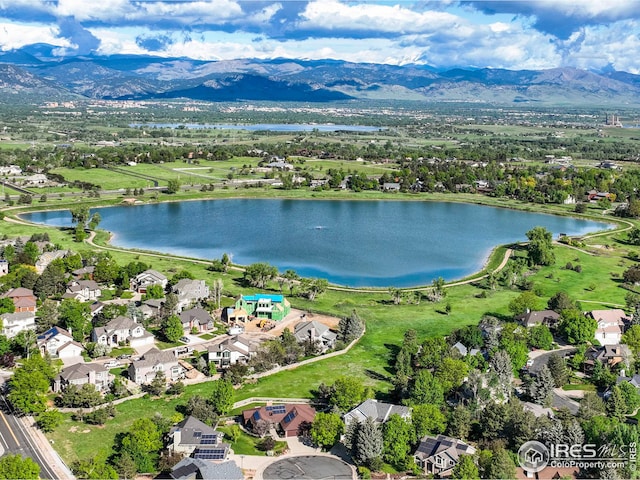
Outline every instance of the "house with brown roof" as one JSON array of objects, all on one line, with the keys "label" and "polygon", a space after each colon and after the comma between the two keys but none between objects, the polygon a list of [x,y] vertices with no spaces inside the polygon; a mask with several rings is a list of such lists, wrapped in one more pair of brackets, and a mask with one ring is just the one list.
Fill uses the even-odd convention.
[{"label": "house with brown roof", "polygon": [[91,384],[95,386],[98,391],[107,391],[114,376],[102,365],[93,363],[80,363],[70,366],[62,370],[53,380],[53,392],[62,392],[70,385],[75,385],[79,387],[85,384]]},{"label": "house with brown roof", "polygon": [[587,315],[596,320],[598,325],[595,335],[595,339],[602,345],[615,345],[620,343],[623,332],[624,334],[625,325],[628,320],[626,313],[621,309],[610,309],[608,310],[594,310],[587,313]]},{"label": "house with brown roof", "polygon": [[157,348],[153,348],[147,351],[141,359],[131,363],[128,368],[129,379],[139,384],[147,384],[153,381],[158,371],[164,374],[166,381],[171,382],[176,381],[184,377],[184,368],[179,364],[178,359],[174,353],[170,351],[161,351]]},{"label": "house with brown roof", "polygon": [[269,405],[246,410],[242,412],[245,426],[249,429],[253,431],[256,425],[259,421],[267,422],[268,428],[275,428],[282,435],[286,437],[293,437],[298,436],[300,431],[310,426],[315,418],[316,412],[314,408],[307,404],[286,404],[282,405]]},{"label": "house with brown roof", "polygon": [[293,334],[299,343],[312,341],[317,344],[322,352],[323,352],[334,347],[337,339],[337,334],[329,329],[327,326],[317,321],[304,321],[297,324],[294,328]]},{"label": "house with brown roof", "polygon": [[584,357],[585,359],[583,365],[584,370],[588,373],[592,372],[596,362],[600,363],[607,366],[612,367],[619,365],[629,365],[633,357],[630,348],[624,344],[620,344],[616,345],[592,346],[586,350]]},{"label": "house with brown roof", "polygon": [[13,288],[4,293],[0,298],[11,298],[15,307],[15,312],[36,312],[37,307],[36,298],[32,290],[26,288],[21,287],[17,288]]},{"label": "house with brown roof", "polygon": [[461,455],[473,455],[477,452],[474,447],[467,444],[461,440],[441,435],[436,437],[426,436],[422,438],[414,454],[414,458],[417,465],[428,475],[434,475],[440,477],[449,477],[460,459]]}]

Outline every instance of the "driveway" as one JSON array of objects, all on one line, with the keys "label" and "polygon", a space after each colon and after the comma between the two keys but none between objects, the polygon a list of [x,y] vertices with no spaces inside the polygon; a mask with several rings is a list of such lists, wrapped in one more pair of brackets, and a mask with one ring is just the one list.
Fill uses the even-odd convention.
[{"label": "driveway", "polygon": [[533,364],[529,367],[528,371],[534,375],[540,372],[543,366],[547,364],[552,354],[558,354],[565,357],[575,352],[577,350],[574,346],[567,345],[551,351],[539,350],[535,350],[529,353],[529,359],[533,360]]}]

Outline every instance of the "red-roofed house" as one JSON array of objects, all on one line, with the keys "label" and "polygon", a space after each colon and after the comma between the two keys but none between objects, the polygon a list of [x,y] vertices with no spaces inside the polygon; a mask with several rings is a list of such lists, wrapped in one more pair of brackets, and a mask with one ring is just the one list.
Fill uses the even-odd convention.
[{"label": "red-roofed house", "polygon": [[36,312],[36,298],[32,290],[22,287],[11,289],[1,296],[0,298],[11,298],[14,304],[16,313],[21,312]]},{"label": "red-roofed house", "polygon": [[269,405],[255,408],[243,411],[243,418],[246,427],[253,431],[257,422],[261,420],[267,422],[269,428],[276,428],[278,432],[286,437],[294,437],[299,435],[300,431],[310,426],[315,418],[316,412],[314,408],[307,404],[287,404],[283,405]]}]

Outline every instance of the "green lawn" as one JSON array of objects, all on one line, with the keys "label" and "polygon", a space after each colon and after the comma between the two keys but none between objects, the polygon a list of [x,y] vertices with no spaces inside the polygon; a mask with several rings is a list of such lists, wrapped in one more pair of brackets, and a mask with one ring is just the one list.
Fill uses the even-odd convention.
[{"label": "green lawn", "polygon": [[[236,455],[247,455],[266,456],[266,452],[258,449],[257,446],[261,440],[260,438],[254,437],[242,431],[241,431],[237,440],[231,443],[231,447]],[[273,452],[280,453],[287,448],[287,443],[284,441],[277,441]],[[229,442],[229,435],[230,427],[217,427],[216,429],[225,433],[225,441]]]},{"label": "green lawn", "polygon": [[567,384],[562,387],[563,390],[568,391],[575,391],[580,390],[592,392],[594,392],[598,389],[592,384]]}]

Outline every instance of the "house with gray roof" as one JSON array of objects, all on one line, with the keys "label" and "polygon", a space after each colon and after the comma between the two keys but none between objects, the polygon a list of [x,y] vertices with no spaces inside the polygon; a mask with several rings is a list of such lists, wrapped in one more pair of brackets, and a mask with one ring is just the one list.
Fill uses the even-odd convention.
[{"label": "house with gray roof", "polygon": [[251,340],[250,338],[244,335],[234,335],[228,337],[214,345],[209,346],[207,353],[209,363],[214,363],[217,368],[225,368],[238,362],[242,363],[248,361],[250,357],[254,355],[257,351],[259,343]]},{"label": "house with gray roof", "polygon": [[189,333],[192,329],[196,329],[199,332],[205,332],[213,329],[213,317],[205,310],[199,307],[186,310],[178,314],[178,316],[182,323],[184,331]]},{"label": "house with gray roof", "polygon": [[40,276],[46,268],[53,260],[60,259],[64,258],[69,255],[70,251],[66,250],[54,250],[56,251],[42,253],[38,259],[35,263],[36,274],[37,272]]},{"label": "house with gray roof", "polygon": [[215,463],[196,458],[186,457],[176,464],[169,475],[171,479],[178,480],[194,480],[198,479],[217,480],[244,480],[244,476],[241,470],[234,461],[227,461],[219,463]]},{"label": "house with gray roof", "polygon": [[343,416],[346,426],[355,421],[361,422],[371,417],[377,424],[384,424],[388,419],[390,415],[396,414],[405,419],[410,419],[411,415],[411,411],[409,407],[382,402],[372,399],[368,399]]},{"label": "house with gray roof", "polygon": [[321,346],[322,353],[323,352],[334,347],[337,339],[337,334],[333,332],[325,325],[317,321],[305,321],[297,324],[294,328],[294,335],[299,343],[310,341],[314,342]]},{"label": "house with gray roof", "polygon": [[545,325],[550,328],[556,328],[558,323],[560,320],[560,314],[552,310],[544,310],[540,311],[529,311],[524,314],[517,317],[523,326],[530,328],[539,325]]},{"label": "house with gray roof", "polygon": [[98,343],[112,347],[128,344],[133,348],[137,348],[154,344],[154,338],[152,334],[146,331],[142,325],[127,317],[122,316],[118,316],[102,327],[96,327],[92,330],[91,337],[92,341]]},{"label": "house with gray roof", "polygon": [[170,451],[187,455],[194,455],[195,458],[203,458],[206,453],[213,455],[212,449],[218,451],[217,456],[223,456],[215,459],[221,461],[226,459],[229,452],[230,445],[222,442],[224,434],[207,425],[193,416],[189,416],[172,428],[169,432],[167,446]]},{"label": "house with gray roof", "polygon": [[95,386],[98,391],[107,391],[114,376],[102,365],[93,363],[79,363],[70,366],[62,370],[53,380],[53,392],[59,392],[63,391],[70,385],[75,385],[79,387],[85,384],[91,384]]},{"label": "house with gray roof", "polygon": [[153,348],[147,351],[141,359],[131,363],[128,368],[129,379],[139,384],[147,384],[152,382],[158,372],[162,372],[168,382],[173,382],[179,380],[184,377],[184,368],[180,366],[176,355],[170,351],[161,351],[157,348]]},{"label": "house with gray roof", "polygon": [[22,311],[24,312],[6,313],[0,314],[0,321],[1,328],[0,333],[8,338],[13,338],[19,333],[26,330],[36,330],[35,313],[28,311]]},{"label": "house with gray roof", "polygon": [[460,440],[442,435],[436,437],[426,436],[422,438],[414,454],[414,458],[417,465],[428,475],[434,475],[438,477],[449,477],[460,459],[461,455],[474,455],[477,450],[473,447]]},{"label": "house with gray roof", "polygon": [[144,319],[147,319],[155,317],[159,315],[163,306],[164,300],[160,299],[149,299],[142,302],[140,309]]},{"label": "house with gray roof", "polygon": [[50,355],[51,357],[63,359],[75,357],[79,357],[84,348],[80,343],[74,341],[71,333],[60,327],[54,326],[45,332],[37,336],[37,346],[42,355]]},{"label": "house with gray roof", "polygon": [[102,295],[101,288],[98,283],[92,280],[73,280],[67,284],[67,288],[63,298],[72,298],[82,302],[93,301],[97,300]]},{"label": "house with gray roof", "polygon": [[196,304],[198,302],[206,299],[210,296],[210,291],[204,280],[196,280],[185,278],[180,280],[173,286],[172,290],[178,297],[177,309],[180,310],[184,309]]},{"label": "house with gray roof", "polygon": [[130,284],[131,290],[141,293],[146,293],[148,287],[155,285],[160,285],[164,291],[165,290],[168,282],[168,278],[156,270],[150,269],[141,273],[130,280]]}]

